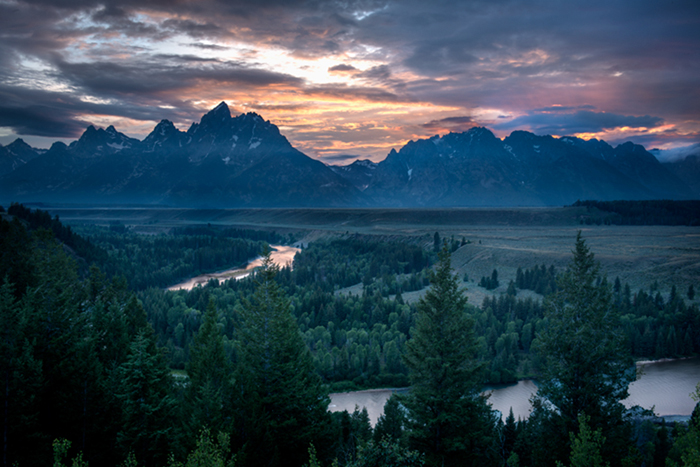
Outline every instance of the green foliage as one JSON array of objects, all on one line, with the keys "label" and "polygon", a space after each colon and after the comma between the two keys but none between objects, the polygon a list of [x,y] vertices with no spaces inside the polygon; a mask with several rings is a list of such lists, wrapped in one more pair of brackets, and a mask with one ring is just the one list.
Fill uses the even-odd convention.
[{"label": "green foliage", "polygon": [[250,299],[244,301],[237,337],[238,367],[236,374],[237,400],[237,412],[235,417],[237,442],[242,451],[242,458],[245,465],[301,465],[308,455],[304,448],[314,441],[319,446],[329,421],[327,409],[329,400],[315,371],[310,353],[303,340],[296,321],[290,312],[289,300],[274,279],[279,269],[272,263],[268,254],[264,259],[262,268],[256,275],[257,287]]},{"label": "green foliage", "polygon": [[[544,363],[541,368],[541,377],[537,397],[547,402],[536,406],[536,410],[544,410],[552,420],[558,420],[554,425],[560,424],[566,429],[557,433],[544,430],[543,436],[562,438],[563,433],[576,432],[579,415],[585,412],[594,426],[601,428],[608,441],[606,448],[606,458],[622,457],[616,442],[625,437],[623,418],[624,406],[619,402],[627,397],[629,383],[635,379],[634,366],[622,334],[619,329],[619,316],[612,304],[612,295],[608,284],[598,282],[599,267],[579,232],[569,269],[559,277],[558,292],[547,299],[546,316],[548,327],[538,336],[538,350]],[[568,446],[568,440],[561,438],[559,446]]]},{"label": "green foliage", "polygon": [[151,329],[147,328],[139,332],[131,343],[127,359],[118,369],[120,384],[115,395],[121,403],[122,411],[121,429],[117,435],[117,441],[124,451],[133,451],[138,461],[151,466],[154,462],[163,464],[170,448],[169,439],[173,426],[172,419],[174,408],[174,401],[171,395],[172,383],[170,372],[166,365],[162,350],[156,346]]},{"label": "green foliage", "polygon": [[[430,265],[430,259],[421,247],[407,242],[383,242],[364,237],[356,236],[351,238],[314,242],[295,257],[293,276],[295,285],[307,287],[313,286],[332,293],[337,287],[349,287],[362,282],[365,286],[376,285],[372,289],[376,289],[384,296],[397,293],[421,289],[426,284],[418,273]],[[410,275],[410,276],[397,279],[397,275]]]},{"label": "green foliage", "polygon": [[494,269],[490,277],[482,276],[482,277],[478,285],[485,288],[488,290],[493,290],[499,287],[500,284],[498,278],[498,273],[496,269]]},{"label": "green foliage", "polygon": [[406,423],[406,416],[404,410],[401,406],[398,395],[393,394],[387,401],[384,406],[383,413],[378,419],[377,423],[374,430],[374,440],[376,444],[386,438],[402,445],[404,444],[404,427]]},{"label": "green foliage", "polygon": [[528,268],[524,271],[519,267],[516,273],[516,280],[515,284],[517,288],[533,290],[537,293],[545,296],[557,291],[556,279],[557,275],[556,270],[552,264],[548,269],[543,263],[540,267],[536,266],[531,269]]},{"label": "green foliage", "polygon": [[379,441],[369,441],[365,446],[360,449],[356,460],[347,464],[348,467],[419,467],[425,465],[424,456],[418,452],[413,450],[408,450],[396,441],[391,439],[385,438]]},{"label": "green foliage", "polygon": [[[609,466],[609,463],[604,463],[601,450],[605,442],[605,440],[600,429],[593,431],[589,424],[589,419],[583,412],[579,416],[579,427],[578,434],[570,433],[571,444],[570,467],[600,467]],[[562,463],[557,461],[558,466],[563,467]]]},{"label": "green foliage", "polygon": [[195,432],[205,427],[216,432],[225,430],[231,423],[230,402],[232,395],[232,370],[230,361],[225,352],[223,338],[218,325],[218,314],[214,300],[210,299],[201,327],[195,337],[190,349],[190,359],[187,366],[187,373],[189,377],[185,398],[185,422],[189,433]]},{"label": "green foliage", "polygon": [[[433,277],[433,285],[420,304],[407,303],[401,293],[426,285],[430,256],[412,242],[377,241],[362,236],[312,244],[296,257],[301,267],[270,270],[252,278],[175,293],[151,287],[134,295],[114,265],[123,264],[130,280],[138,267],[145,284],[164,276],[156,261],[149,259],[161,239],[168,244],[162,258],[178,258],[177,241],[193,252],[237,237],[238,233],[207,227],[183,230],[169,236],[144,238],[119,225],[94,232],[118,240],[92,245],[92,260],[81,246],[83,238],[46,214],[15,208],[25,220],[0,220],[0,374],[2,381],[3,464],[29,466],[51,464],[53,439],[71,440],[59,462],[110,466],[125,458],[126,465],[163,465],[169,452],[173,459],[205,465],[232,461],[231,446],[240,465],[313,462],[305,447],[317,445],[316,462],[327,466],[334,457],[343,465],[417,465],[417,453],[408,451],[408,431],[414,448],[423,449],[422,429],[447,419],[444,448],[446,463],[460,462],[459,453],[479,453],[464,462],[516,465],[551,465],[557,459],[568,462],[577,439],[599,440],[602,459],[612,464],[641,465],[669,465],[692,465],[698,440],[695,425],[677,427],[672,434],[647,422],[634,424],[633,439],[626,424],[614,415],[619,406],[605,402],[595,384],[587,387],[590,436],[582,438],[579,418],[566,419],[549,405],[553,399],[537,399],[530,420],[516,422],[511,416],[497,429],[487,407],[471,392],[442,420],[425,409],[444,404],[451,391],[434,391],[440,397],[425,396],[423,426],[416,423],[421,407],[408,412],[392,396],[373,431],[364,412],[326,414],[327,395],[316,374],[339,388],[408,386],[407,340],[425,330],[417,316],[436,303],[463,309],[455,323],[469,323],[453,342],[468,354],[459,361],[484,372],[471,374],[477,393],[482,381],[505,382],[552,367],[545,354],[538,354],[550,332],[572,332],[570,341],[597,341],[604,349],[609,344],[585,326],[567,328],[560,320],[581,304],[557,294],[549,299],[546,315],[539,300],[516,298],[516,291],[486,297],[479,308],[466,306],[460,293],[452,294],[445,270],[445,251]],[[605,326],[595,325],[607,336],[624,344],[635,356],[650,358],[689,355],[700,352],[700,314],[696,304],[687,306],[678,290],[632,290],[617,279],[612,290],[598,273],[592,281],[586,304],[608,303]],[[434,374],[460,367],[446,357],[442,366],[430,359],[420,362]],[[550,280],[554,269],[541,266],[518,274]],[[341,287],[367,282],[361,293],[334,293]],[[186,369],[190,375],[173,382],[168,367]],[[278,332],[257,333],[264,321],[278,323]],[[215,442],[209,432],[231,432],[231,440]],[[448,353],[451,344],[433,338],[438,351]],[[553,385],[568,395],[570,383]],[[258,242],[258,232],[239,233]],[[438,457],[430,453],[424,460],[433,464]],[[300,357],[296,364],[281,355]],[[609,379],[625,383],[627,375]],[[209,425],[206,436],[196,432]],[[585,345],[583,355],[595,355]]]},{"label": "green foliage", "polygon": [[573,206],[587,207],[588,214],[580,218],[581,224],[632,225],[700,225],[700,201],[696,200],[638,200],[636,201],[577,201]]},{"label": "green foliage", "polygon": [[[87,237],[96,250],[92,255],[85,258],[90,262],[97,262],[104,273],[109,277],[124,276],[132,289],[139,290],[149,287],[166,287],[193,276],[245,264],[250,259],[260,255],[266,242],[259,240],[254,241],[238,237],[242,232],[237,231],[209,232],[199,235],[187,235],[192,230],[181,230],[179,234],[140,235],[125,229],[118,229],[93,226],[81,226],[75,229],[83,236]],[[276,235],[267,236],[257,235],[268,238],[279,239]]]},{"label": "green foliage", "polygon": [[2,430],[3,434],[2,457],[5,462],[11,462],[23,453],[20,451],[28,446],[24,443],[36,442],[32,429],[38,418],[40,391],[42,380],[41,362],[34,358],[31,343],[26,339],[24,331],[27,324],[21,309],[14,296],[12,284],[4,281],[0,287],[0,374],[3,391],[0,391],[0,405],[6,409],[2,411]]},{"label": "green foliage", "polygon": [[479,394],[481,387],[480,367],[476,360],[477,345],[473,330],[474,324],[466,312],[467,300],[458,283],[450,264],[449,252],[445,246],[439,256],[440,261],[431,277],[431,287],[418,303],[418,315],[411,339],[406,345],[405,362],[410,371],[411,392],[401,399],[408,412],[408,424],[411,446],[425,453],[429,465],[482,465],[487,462],[491,453],[494,417],[483,396]]},{"label": "green foliage", "polygon": [[230,449],[230,438],[228,434],[220,432],[217,440],[212,439],[211,432],[207,429],[201,430],[197,440],[195,450],[189,453],[185,464],[174,461],[172,457],[168,463],[168,467],[233,467],[235,464],[235,457],[231,456]]},{"label": "green foliage", "polygon": [[[54,467],[64,467],[63,459],[67,456],[71,445],[70,441],[63,439],[56,439],[53,443]],[[83,455],[80,451],[73,460],[72,467],[88,467],[88,463],[83,460]]]}]

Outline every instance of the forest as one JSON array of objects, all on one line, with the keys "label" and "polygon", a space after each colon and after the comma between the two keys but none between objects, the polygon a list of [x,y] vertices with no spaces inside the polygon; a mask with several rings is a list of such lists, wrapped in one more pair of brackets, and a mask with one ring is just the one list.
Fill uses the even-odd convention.
[{"label": "forest", "polygon": [[700,200],[646,200],[624,201],[604,201],[586,200],[574,202],[573,207],[587,207],[587,214],[580,219],[581,224],[630,225],[681,225],[696,226],[700,225]]},{"label": "forest", "polygon": [[[469,304],[450,265],[450,252],[470,246],[468,240],[436,239],[428,250],[420,240],[379,240],[370,236],[350,235],[311,242],[295,257],[293,267],[277,267],[268,260],[254,276],[174,292],[163,289],[187,277],[243,264],[266,251],[268,245],[295,241],[293,235],[205,226],[176,229],[168,234],[141,235],[122,225],[67,227],[46,212],[15,204],[0,212],[0,338],[3,419],[3,465],[122,465],[126,466],[227,465],[525,465],[699,465],[700,411],[697,407],[688,424],[662,425],[641,410],[627,410],[619,403],[627,391],[635,358],[673,358],[700,354],[700,316],[693,287],[663,295],[654,287],[640,291],[603,275],[580,234],[569,267],[558,272],[551,264],[521,268],[506,293],[487,295],[481,304]],[[483,384],[515,381],[527,377],[537,377],[541,387],[529,420],[501,419],[479,394]],[[328,392],[363,388],[411,386],[408,395],[392,397],[374,429],[365,411],[329,413]],[[424,289],[423,299],[407,304],[401,294]],[[520,298],[519,290],[534,290],[542,299]],[[499,280],[496,269],[483,285]],[[339,293],[360,283],[357,293]],[[587,369],[583,377],[571,369]]]}]

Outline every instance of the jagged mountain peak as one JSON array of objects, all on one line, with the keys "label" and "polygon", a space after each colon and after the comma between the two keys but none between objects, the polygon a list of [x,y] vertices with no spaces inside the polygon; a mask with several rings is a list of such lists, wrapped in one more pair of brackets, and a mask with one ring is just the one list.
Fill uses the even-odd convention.
[{"label": "jagged mountain peak", "polygon": [[68,145],[60,141],[53,142],[50,148],[49,151],[64,151],[68,149]]},{"label": "jagged mountain peak", "polygon": [[176,149],[182,147],[184,141],[185,133],[177,129],[172,122],[166,119],[162,119],[152,131],[143,141],[146,151],[152,152],[156,150],[166,148],[170,150]]},{"label": "jagged mountain peak", "polygon": [[28,151],[35,152],[37,151],[33,148],[22,139],[18,138],[11,143],[4,147],[13,154],[23,154]]},{"label": "jagged mountain peak", "polygon": [[139,140],[131,138],[116,130],[112,124],[107,129],[97,128],[93,125],[89,125],[78,141],[73,142],[68,146],[75,154],[81,157],[90,157],[116,153],[126,149],[130,149],[140,144]]},{"label": "jagged mountain peak", "polygon": [[221,120],[225,121],[231,119],[231,115],[230,110],[227,104],[223,101],[213,109],[204,115],[201,120],[202,125],[209,120]]}]

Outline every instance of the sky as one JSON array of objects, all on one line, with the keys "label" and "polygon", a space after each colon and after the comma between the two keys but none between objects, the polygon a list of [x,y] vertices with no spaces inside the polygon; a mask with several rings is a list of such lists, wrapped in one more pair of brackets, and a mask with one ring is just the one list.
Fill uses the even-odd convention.
[{"label": "sky", "polygon": [[479,0],[473,1],[377,0],[311,1],[293,0],[107,0],[0,0],[0,144],[8,144],[19,136],[34,147],[49,147],[53,141],[73,142],[90,124],[103,127],[113,125],[128,136],[143,139],[162,118],[170,120],[183,131],[223,100],[234,115],[253,111],[270,121],[302,152],[328,163],[344,163],[358,157],[379,161],[409,141],[484,125],[502,139],[516,129],[551,135],[603,139],[614,145],[629,140],[649,148],[675,149],[700,143],[700,0],[645,0]]}]

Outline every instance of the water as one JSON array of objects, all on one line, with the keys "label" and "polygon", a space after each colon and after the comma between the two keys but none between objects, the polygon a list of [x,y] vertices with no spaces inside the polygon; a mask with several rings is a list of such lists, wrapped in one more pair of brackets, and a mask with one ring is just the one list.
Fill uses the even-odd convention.
[{"label": "water", "polygon": [[[700,357],[686,359],[646,362],[640,362],[637,368],[642,370],[641,378],[631,384],[629,388],[629,397],[622,402],[628,407],[638,405],[646,409],[653,409],[658,416],[690,416],[696,404],[690,396],[700,381]],[[495,410],[500,411],[504,419],[512,406],[515,419],[528,417],[531,409],[529,400],[537,391],[536,381],[522,380],[515,384],[489,387],[484,393],[490,394],[489,402]],[[356,404],[359,408],[366,407],[373,427],[383,411],[384,404],[395,390],[389,389],[330,394],[331,402],[329,410],[334,411],[347,410],[352,413]]]},{"label": "water", "polygon": [[[172,291],[184,289],[191,290],[197,286],[202,286],[212,279],[216,279],[220,282],[228,280],[233,278],[240,279],[247,276],[256,268],[262,266],[262,257],[259,257],[252,261],[244,268],[236,268],[216,273],[206,274],[195,277],[176,285],[167,288]],[[273,263],[282,266],[293,263],[294,256],[301,250],[298,248],[287,246],[271,245],[272,251],[270,255]]]}]

